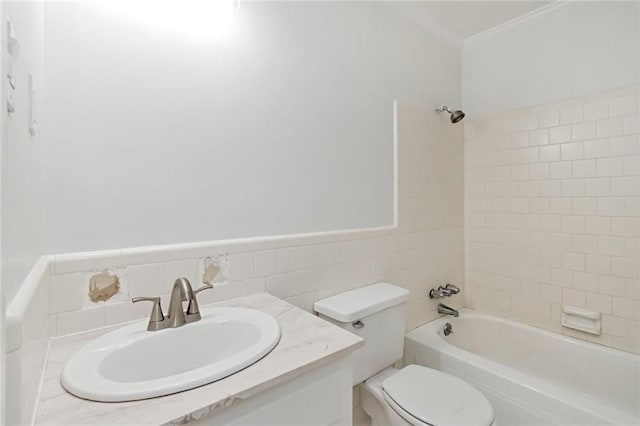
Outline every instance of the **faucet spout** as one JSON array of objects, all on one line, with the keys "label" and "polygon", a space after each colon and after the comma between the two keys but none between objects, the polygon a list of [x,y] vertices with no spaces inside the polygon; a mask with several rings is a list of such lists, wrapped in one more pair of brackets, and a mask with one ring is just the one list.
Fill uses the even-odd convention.
[{"label": "faucet spout", "polygon": [[174,283],[171,294],[168,315],[169,324],[168,326],[172,328],[183,326],[187,323],[183,307],[182,302],[190,302],[193,298],[193,291],[190,282],[185,278],[178,278]]},{"label": "faucet spout", "polygon": [[451,315],[455,317],[459,317],[459,312],[456,310],[441,303],[439,304],[438,305],[438,313],[446,315]]}]

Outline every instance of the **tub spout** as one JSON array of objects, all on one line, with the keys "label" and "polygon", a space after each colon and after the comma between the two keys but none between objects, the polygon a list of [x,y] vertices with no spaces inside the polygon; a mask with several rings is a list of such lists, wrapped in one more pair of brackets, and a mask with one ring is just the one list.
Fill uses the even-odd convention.
[{"label": "tub spout", "polygon": [[441,303],[439,304],[438,305],[438,313],[446,315],[451,315],[455,317],[459,317],[459,312],[456,310],[445,305]]}]

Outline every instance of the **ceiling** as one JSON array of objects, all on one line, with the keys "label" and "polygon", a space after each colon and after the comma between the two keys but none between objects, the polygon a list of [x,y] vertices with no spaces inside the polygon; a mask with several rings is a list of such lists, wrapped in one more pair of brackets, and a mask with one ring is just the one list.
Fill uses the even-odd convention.
[{"label": "ceiling", "polygon": [[451,0],[449,1],[389,1],[389,3],[400,12],[414,20],[423,26],[439,33],[450,41],[460,44],[467,38],[472,37],[490,29],[552,3],[552,1],[458,1]]}]

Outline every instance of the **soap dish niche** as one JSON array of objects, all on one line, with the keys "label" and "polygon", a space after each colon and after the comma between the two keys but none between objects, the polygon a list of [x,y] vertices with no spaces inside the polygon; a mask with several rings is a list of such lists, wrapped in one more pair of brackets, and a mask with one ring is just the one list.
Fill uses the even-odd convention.
[{"label": "soap dish niche", "polygon": [[581,308],[564,305],[562,307],[562,326],[573,329],[596,335],[601,335],[601,313]]}]

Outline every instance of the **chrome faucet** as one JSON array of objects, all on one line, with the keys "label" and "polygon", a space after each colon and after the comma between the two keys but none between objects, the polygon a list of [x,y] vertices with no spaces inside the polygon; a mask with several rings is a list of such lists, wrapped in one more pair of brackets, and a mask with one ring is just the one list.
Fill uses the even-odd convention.
[{"label": "chrome faucet", "polygon": [[441,303],[439,303],[437,308],[439,314],[450,315],[457,317],[459,316],[459,312],[456,310]]},{"label": "chrome faucet", "polygon": [[[196,296],[201,291],[214,288],[211,284],[207,284],[195,290],[193,290],[188,279],[183,277],[176,280],[173,285],[169,304],[168,313],[166,316],[163,314],[160,297],[141,297],[133,298],[131,302],[136,303],[142,301],[152,301],[153,307],[147,328],[148,331],[156,331],[168,328],[175,328],[180,327],[186,324],[200,320],[201,316]],[[183,302],[188,302],[187,310],[184,312]]]}]

